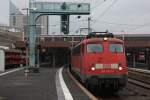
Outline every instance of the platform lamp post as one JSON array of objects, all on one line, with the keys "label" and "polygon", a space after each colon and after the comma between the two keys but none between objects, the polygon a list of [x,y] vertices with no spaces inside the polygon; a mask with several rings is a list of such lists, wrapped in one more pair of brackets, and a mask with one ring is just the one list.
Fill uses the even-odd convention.
[{"label": "platform lamp post", "polygon": [[28,48],[29,44],[29,14],[30,10],[35,10],[37,8],[24,8],[20,10],[26,10],[26,15],[27,13],[26,18],[26,34],[27,32],[26,37],[26,65],[25,72],[29,72],[29,63],[28,65],[29,60],[28,55],[29,57],[28,53],[29,55],[29,46]]},{"label": "platform lamp post", "polygon": [[29,40],[28,41],[29,37],[28,38],[29,34],[29,12],[30,8],[24,8],[20,10],[26,10],[26,66],[25,71],[26,73],[29,72],[29,68],[28,61],[29,61],[28,58],[29,60],[28,55],[28,48],[29,50],[28,46]]},{"label": "platform lamp post", "polygon": [[[87,28],[83,28],[83,29],[87,29],[88,33],[88,34],[92,32],[91,23],[91,21],[93,21],[91,17],[88,17],[87,22],[88,20],[88,27]],[[82,16],[78,16],[78,19],[82,18],[80,17]],[[80,29],[82,29],[81,27]]]},{"label": "platform lamp post", "polygon": [[88,34],[92,33],[91,32],[91,21],[92,21],[91,17],[88,17]]},{"label": "platform lamp post", "polygon": [[[37,40],[37,66],[39,69],[40,65],[40,33],[36,32],[38,33]],[[43,29],[45,27],[42,25],[40,25],[40,29]]]},{"label": "platform lamp post", "polygon": [[122,30],[121,33],[122,31],[122,39],[124,42],[125,38],[124,33],[126,31]]}]

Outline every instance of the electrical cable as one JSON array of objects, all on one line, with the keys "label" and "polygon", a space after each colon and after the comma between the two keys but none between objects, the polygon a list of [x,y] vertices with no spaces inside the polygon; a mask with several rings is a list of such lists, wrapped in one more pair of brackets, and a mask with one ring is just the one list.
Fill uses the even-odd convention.
[{"label": "electrical cable", "polygon": [[97,21],[97,19],[95,23],[99,23],[97,22],[109,24],[117,25],[121,26],[119,25],[126,26],[134,26],[141,27],[146,26],[150,26],[150,23],[142,24],[129,24],[121,23],[117,23],[105,21]]},{"label": "electrical cable", "polygon": [[[98,15],[96,19],[97,19],[103,16],[115,5],[118,1],[119,0],[115,0],[111,3],[113,4],[110,4],[108,8],[103,11],[103,12]],[[94,24],[93,22],[92,24]]]},{"label": "electrical cable", "polygon": [[149,27],[150,25],[150,23],[146,23],[140,26],[135,27],[137,28],[129,29],[128,32],[132,32],[139,29],[146,27]]},{"label": "electrical cable", "polygon": [[103,4],[104,4],[106,0],[104,0],[98,3],[96,3],[96,6],[95,4],[93,8],[91,8],[91,11],[93,11],[99,7]]}]

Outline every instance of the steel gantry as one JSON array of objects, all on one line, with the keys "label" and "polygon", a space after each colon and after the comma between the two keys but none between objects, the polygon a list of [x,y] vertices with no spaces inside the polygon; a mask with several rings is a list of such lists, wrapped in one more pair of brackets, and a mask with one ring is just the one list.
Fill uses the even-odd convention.
[{"label": "steel gantry", "polygon": [[68,34],[69,32],[69,16],[72,15],[86,15],[90,14],[90,4],[88,3],[78,3],[62,2],[35,2],[35,0],[30,0],[29,5],[29,32],[28,36],[29,40],[29,67],[34,68],[36,68],[35,64],[36,58],[35,60],[36,55],[35,57],[36,43],[36,21],[40,16],[45,15],[60,15],[61,17],[61,32],[65,33],[63,34]]}]

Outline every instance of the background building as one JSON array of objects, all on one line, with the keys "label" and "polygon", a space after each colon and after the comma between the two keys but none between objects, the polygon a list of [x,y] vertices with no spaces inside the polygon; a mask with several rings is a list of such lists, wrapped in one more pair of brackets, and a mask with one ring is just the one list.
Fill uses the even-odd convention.
[{"label": "background building", "polygon": [[[10,18],[9,23],[10,27],[12,27],[20,29],[24,31],[26,37],[27,29],[27,14],[24,14],[20,11],[22,10],[18,8],[10,1],[10,6],[9,4],[10,8],[9,14]],[[45,34],[43,35],[48,34],[48,16],[41,16],[37,21],[36,26],[37,24],[37,34]]]},{"label": "background building", "polygon": [[[0,17],[0,24],[4,24],[9,25],[9,1],[11,0],[1,0],[0,7],[1,16]],[[4,5],[5,3],[5,7]]]}]

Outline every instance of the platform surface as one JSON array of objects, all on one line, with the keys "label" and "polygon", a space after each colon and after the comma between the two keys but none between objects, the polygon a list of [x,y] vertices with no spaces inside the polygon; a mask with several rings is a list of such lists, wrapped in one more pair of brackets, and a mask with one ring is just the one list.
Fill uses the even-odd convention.
[{"label": "platform surface", "polygon": [[[29,79],[26,78],[24,72],[24,70],[17,71],[3,76],[0,76],[0,100],[58,100],[58,95],[59,95],[57,91],[58,91],[56,85],[56,75],[59,70],[59,68],[53,69],[55,68],[40,68],[40,73],[30,73],[29,78]],[[66,67],[62,72],[63,73],[62,75],[65,83],[69,90],[69,91],[73,98],[73,100],[90,100],[87,95],[85,95],[82,91],[74,82],[69,76],[67,72],[67,71]]]},{"label": "platform surface", "polygon": [[41,68],[40,71],[40,73],[31,73],[28,80],[26,78],[24,74],[23,70],[19,71],[6,75],[0,77],[0,100],[33,100],[57,100],[57,96],[55,82],[55,75],[56,71],[49,68]]},{"label": "platform surface", "polygon": [[69,77],[66,67],[63,71],[63,76],[67,86],[74,99],[75,100],[90,100],[88,96],[84,93],[83,92],[77,85],[77,84],[74,83],[74,81],[71,81],[73,80]]}]

